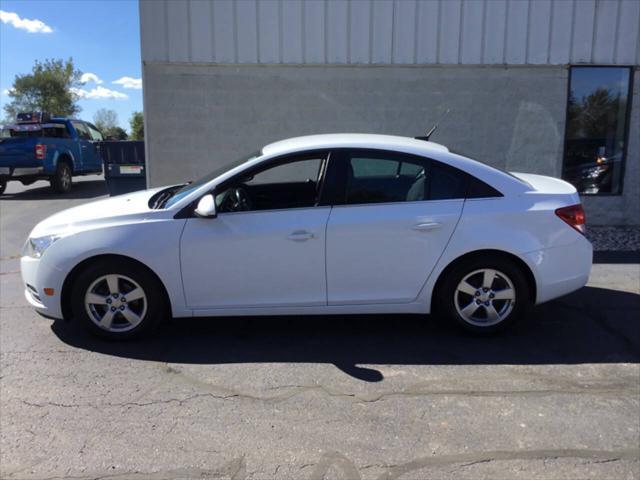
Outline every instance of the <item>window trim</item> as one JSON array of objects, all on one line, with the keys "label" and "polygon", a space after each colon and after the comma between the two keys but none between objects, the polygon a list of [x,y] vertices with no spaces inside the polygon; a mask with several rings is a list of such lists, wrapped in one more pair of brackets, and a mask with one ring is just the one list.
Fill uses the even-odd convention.
[{"label": "window trim", "polygon": [[[385,149],[367,148],[340,148],[331,150],[334,154],[333,163],[335,169],[339,171],[337,181],[336,191],[331,206],[368,206],[402,204],[409,203],[478,200],[503,198],[504,194],[495,187],[479,179],[466,171],[430,157],[398,151]],[[346,203],[346,170],[349,159],[354,155],[373,155],[373,158],[382,157],[392,160],[397,158],[400,163],[403,158],[409,157],[426,163],[426,175],[430,180],[431,169],[434,164],[442,165],[445,168],[449,168],[461,173],[465,178],[465,192],[464,197],[457,198],[437,199],[426,198],[422,200],[408,201],[384,202],[356,203]],[[497,193],[494,195],[483,197],[469,197],[469,189],[472,181],[474,180],[485,184]],[[430,187],[429,183],[427,197],[431,197]]]},{"label": "window trim", "polygon": [[567,135],[569,115],[568,104],[571,92],[571,82],[574,69],[589,68],[600,68],[605,69],[618,68],[627,69],[629,72],[629,78],[627,96],[627,110],[625,113],[625,120],[623,156],[620,166],[620,185],[619,192],[615,193],[608,192],[588,193],[578,192],[579,196],[598,197],[618,197],[623,195],[624,191],[624,183],[628,149],[633,96],[633,92],[635,69],[633,65],[607,65],[591,64],[587,65],[583,64],[567,66],[568,71],[565,106],[565,125],[563,143],[561,170],[561,177],[563,180],[566,155],[567,153]]}]

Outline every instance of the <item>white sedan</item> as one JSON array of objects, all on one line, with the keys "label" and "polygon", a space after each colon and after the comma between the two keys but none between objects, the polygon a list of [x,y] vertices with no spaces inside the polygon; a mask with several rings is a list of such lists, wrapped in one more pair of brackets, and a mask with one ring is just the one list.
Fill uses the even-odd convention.
[{"label": "white sedan", "polygon": [[522,316],[527,307],[564,295],[584,286],[591,270],[592,246],[585,237],[585,217],[575,187],[559,179],[531,174],[509,174],[449,151],[445,146],[422,140],[384,135],[336,134],[295,138],[268,145],[258,152],[189,184],[147,190],[90,203],[58,213],[38,224],[27,239],[21,261],[26,299],[43,316],[78,320],[95,333],[116,339],[141,335],[166,317],[383,313],[438,314],[473,332],[491,332],[503,328]]}]

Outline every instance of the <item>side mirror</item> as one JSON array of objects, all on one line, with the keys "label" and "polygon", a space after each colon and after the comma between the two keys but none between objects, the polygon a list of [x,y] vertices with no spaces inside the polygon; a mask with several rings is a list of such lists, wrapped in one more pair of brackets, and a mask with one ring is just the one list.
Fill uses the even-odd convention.
[{"label": "side mirror", "polygon": [[196,208],[194,212],[198,217],[205,218],[215,218],[217,214],[214,196],[211,194],[207,194],[200,199]]}]

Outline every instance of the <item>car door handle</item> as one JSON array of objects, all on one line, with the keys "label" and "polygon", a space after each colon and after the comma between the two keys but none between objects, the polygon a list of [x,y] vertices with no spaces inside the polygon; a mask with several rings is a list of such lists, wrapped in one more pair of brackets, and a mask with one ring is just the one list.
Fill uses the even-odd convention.
[{"label": "car door handle", "polygon": [[430,231],[441,227],[442,225],[441,223],[435,222],[428,222],[424,223],[421,223],[415,224],[412,228],[417,231]]},{"label": "car door handle", "polygon": [[310,232],[306,231],[296,231],[289,234],[287,238],[293,241],[305,241],[314,238],[314,234]]}]

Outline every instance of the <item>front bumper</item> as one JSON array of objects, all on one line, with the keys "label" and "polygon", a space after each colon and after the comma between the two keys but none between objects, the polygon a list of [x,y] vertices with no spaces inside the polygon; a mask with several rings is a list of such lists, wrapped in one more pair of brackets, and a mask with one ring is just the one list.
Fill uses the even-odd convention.
[{"label": "front bumper", "polygon": [[[41,263],[41,259],[24,256],[20,259],[21,274],[25,290],[25,297],[29,304],[33,307],[40,313],[48,317],[59,319],[63,319],[60,297],[62,289],[62,281],[60,273],[56,270],[51,270]],[[53,295],[46,295],[44,289],[49,288],[53,289]]]}]

